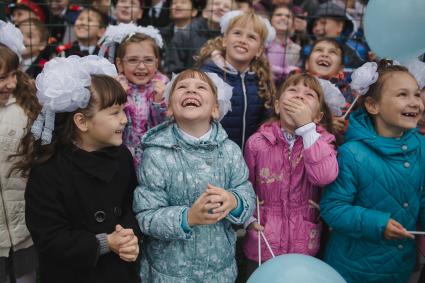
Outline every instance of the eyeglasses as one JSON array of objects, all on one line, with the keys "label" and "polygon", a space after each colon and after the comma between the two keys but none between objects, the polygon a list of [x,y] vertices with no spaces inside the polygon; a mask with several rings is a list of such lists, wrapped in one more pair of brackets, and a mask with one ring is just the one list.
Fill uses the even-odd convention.
[{"label": "eyeglasses", "polygon": [[146,67],[150,67],[156,64],[157,59],[155,58],[142,58],[144,59],[136,58],[124,58],[123,61],[131,66],[135,67],[137,66],[141,63],[143,63]]}]

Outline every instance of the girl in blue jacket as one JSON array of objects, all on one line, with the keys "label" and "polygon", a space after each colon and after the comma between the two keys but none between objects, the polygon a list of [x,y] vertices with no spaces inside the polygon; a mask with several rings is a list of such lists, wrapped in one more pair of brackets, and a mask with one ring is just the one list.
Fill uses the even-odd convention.
[{"label": "girl in blue jacket", "polygon": [[325,261],[335,268],[349,283],[353,282],[397,283],[406,282],[414,266],[416,255],[414,236],[407,231],[415,230],[417,224],[425,230],[425,199],[424,195],[425,155],[425,140],[417,131],[416,127],[424,109],[417,81],[404,67],[393,65],[390,61],[382,60],[379,65],[375,63],[367,63],[353,73],[353,80],[351,87],[364,95],[361,109],[351,114],[349,126],[345,138],[345,144],[338,149],[339,176],[334,183],[326,187],[320,206],[322,216],[332,230],[325,254]]},{"label": "girl in blue jacket", "polygon": [[231,99],[232,111],[226,115],[221,122],[230,139],[236,143],[243,149],[247,138],[255,132],[263,120],[267,118],[266,108],[269,108],[275,93],[275,88],[269,63],[265,54],[265,46],[275,38],[275,30],[266,19],[252,13],[244,13],[240,11],[232,11],[225,14],[220,21],[221,30],[224,35],[213,40],[208,41],[200,51],[200,55],[197,61],[203,71],[216,73],[233,88],[233,95]]},{"label": "girl in blue jacket", "polygon": [[[226,88],[226,84],[215,74],[206,74],[197,70],[189,69],[179,74],[166,89],[164,97],[169,98],[168,114],[173,117],[173,121],[163,123],[148,131],[142,139],[142,144],[144,151],[141,165],[138,171],[139,185],[134,194],[133,209],[141,229],[146,236],[144,242],[141,263],[141,277],[146,282],[165,282],[169,283],[190,282],[233,283],[236,279],[235,242],[236,236],[232,224],[243,224],[252,214],[255,204],[254,190],[248,180],[248,170],[239,147],[229,139],[220,124],[214,120],[225,113],[222,100],[220,93]],[[231,90],[228,84],[228,101],[231,95]]]}]

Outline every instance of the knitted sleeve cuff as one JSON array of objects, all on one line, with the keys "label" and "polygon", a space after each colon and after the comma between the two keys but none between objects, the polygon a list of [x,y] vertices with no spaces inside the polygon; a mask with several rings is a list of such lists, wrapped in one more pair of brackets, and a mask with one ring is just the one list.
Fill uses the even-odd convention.
[{"label": "knitted sleeve cuff", "polygon": [[96,234],[96,239],[98,240],[99,246],[99,254],[102,255],[107,253],[111,251],[110,250],[107,239],[107,235],[106,233],[102,233],[100,234]]}]

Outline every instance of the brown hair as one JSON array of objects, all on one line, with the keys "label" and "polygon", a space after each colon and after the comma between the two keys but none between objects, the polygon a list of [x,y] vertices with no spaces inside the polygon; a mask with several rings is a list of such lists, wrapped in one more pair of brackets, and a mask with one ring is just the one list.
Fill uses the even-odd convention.
[{"label": "brown hair", "polygon": [[13,166],[11,172],[15,171],[20,172],[22,176],[26,176],[31,168],[35,165],[42,164],[51,158],[59,148],[70,148],[74,142],[79,138],[77,130],[73,120],[74,114],[81,113],[90,119],[96,112],[112,106],[115,104],[123,105],[126,101],[126,94],[120,83],[111,77],[104,75],[91,75],[91,85],[90,89],[91,95],[89,102],[86,108],[81,108],[72,112],[56,113],[55,118],[55,125],[51,143],[46,145],[42,145],[40,140],[35,140],[31,132],[29,130],[22,140],[17,154],[12,156],[12,158],[18,157],[18,161]]},{"label": "brown hair", "polygon": [[127,46],[132,43],[139,43],[145,41],[149,42],[151,45],[154,51],[154,53],[159,62],[161,61],[160,52],[160,50],[156,43],[154,39],[147,35],[140,33],[135,33],[135,34],[125,37],[121,44],[117,47],[116,56],[117,58],[122,59],[125,57],[126,51]]},{"label": "brown hair", "polygon": [[19,69],[19,57],[10,49],[6,46],[0,43],[0,70],[6,74],[16,70],[17,84],[13,94],[16,99],[17,104],[22,108],[27,116],[31,119],[35,119],[38,114],[40,110],[40,106],[37,99],[35,95],[36,91],[34,83],[28,75],[20,70]]},{"label": "brown hair", "polygon": [[[289,76],[279,89],[279,91],[277,92],[275,101],[278,101],[283,93],[288,87],[292,86],[297,85],[302,82],[305,86],[311,89],[317,93],[319,101],[320,107],[320,111],[324,114],[320,124],[324,126],[329,133],[333,133],[332,118],[332,114],[330,110],[325,101],[324,93],[319,81],[313,76],[309,74],[305,73],[296,74]],[[276,112],[274,108],[272,120],[280,120],[280,116]]]},{"label": "brown hair", "polygon": [[[251,71],[255,72],[258,77],[258,95],[264,100],[264,104],[267,109],[272,105],[272,100],[275,94],[275,86],[272,77],[270,65],[264,51],[264,44],[262,44],[262,51],[260,55],[255,57],[250,63]],[[228,28],[224,36],[226,36],[228,32],[236,26],[246,26],[251,23],[253,23],[254,31],[260,35],[261,42],[265,41],[268,32],[267,28],[260,17],[254,13],[251,12],[245,13],[234,18],[230,22]],[[196,58],[197,66],[201,65],[210,58],[213,51],[217,50],[225,56],[226,50],[223,45],[223,37],[221,36],[214,39],[209,40],[201,49],[199,54]],[[225,76],[223,80],[227,80]]]},{"label": "brown hair", "polygon": [[360,101],[359,105],[362,105],[366,109],[364,106],[367,98],[369,97],[378,102],[381,98],[381,94],[383,86],[387,79],[389,75],[395,72],[401,72],[406,73],[413,77],[416,80],[406,67],[399,65],[394,65],[392,60],[383,59],[379,61],[377,70],[378,74],[378,78],[376,82],[369,86],[367,93],[363,96],[360,97]]}]

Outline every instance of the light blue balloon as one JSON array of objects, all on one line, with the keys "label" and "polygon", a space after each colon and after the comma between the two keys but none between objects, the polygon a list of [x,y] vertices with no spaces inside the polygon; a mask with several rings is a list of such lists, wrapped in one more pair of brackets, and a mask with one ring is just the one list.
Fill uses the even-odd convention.
[{"label": "light blue balloon", "polygon": [[425,23],[425,0],[370,0],[365,10],[364,21],[365,37],[371,49],[380,57],[393,59],[401,61],[402,60],[414,58],[419,56],[425,52],[425,37],[424,33]]},{"label": "light blue balloon", "polygon": [[346,283],[342,276],[328,264],[314,257],[301,254],[284,254],[286,255],[281,255],[267,261],[258,268],[256,270],[247,281],[247,283],[325,283]]}]

